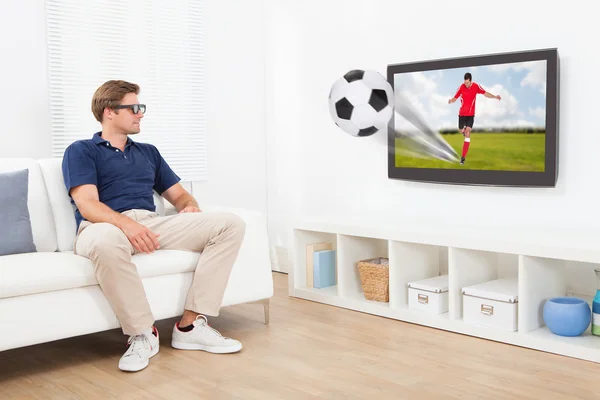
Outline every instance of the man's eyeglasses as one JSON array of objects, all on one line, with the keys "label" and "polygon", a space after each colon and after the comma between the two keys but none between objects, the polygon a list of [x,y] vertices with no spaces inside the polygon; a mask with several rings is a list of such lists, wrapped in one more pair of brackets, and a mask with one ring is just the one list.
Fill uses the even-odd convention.
[{"label": "man's eyeglasses", "polygon": [[132,104],[128,105],[119,105],[113,108],[116,109],[131,109],[134,114],[138,114],[140,110],[143,115],[146,111],[146,105],[144,104]]}]

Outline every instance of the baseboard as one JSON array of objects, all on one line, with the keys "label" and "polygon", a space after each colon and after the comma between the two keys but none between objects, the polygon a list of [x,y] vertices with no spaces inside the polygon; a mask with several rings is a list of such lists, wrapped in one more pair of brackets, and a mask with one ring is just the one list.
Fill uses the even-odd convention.
[{"label": "baseboard", "polygon": [[272,268],[271,268],[273,272],[278,272],[288,274],[289,272],[289,266],[285,265],[281,266],[277,264],[273,263],[271,264]]}]

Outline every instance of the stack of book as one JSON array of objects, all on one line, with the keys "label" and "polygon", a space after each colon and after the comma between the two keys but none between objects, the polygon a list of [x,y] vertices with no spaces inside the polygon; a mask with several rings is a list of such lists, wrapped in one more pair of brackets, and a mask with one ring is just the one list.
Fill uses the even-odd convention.
[{"label": "stack of book", "polygon": [[307,287],[314,288],[323,288],[336,285],[336,254],[332,244],[327,242],[323,242],[306,245],[306,273]]}]

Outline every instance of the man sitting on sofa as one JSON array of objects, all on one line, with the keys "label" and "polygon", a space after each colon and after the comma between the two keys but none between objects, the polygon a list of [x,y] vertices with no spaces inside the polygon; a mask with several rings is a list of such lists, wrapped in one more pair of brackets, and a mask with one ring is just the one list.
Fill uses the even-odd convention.
[{"label": "man sitting on sofa", "polygon": [[[100,286],[119,319],[124,334],[129,336],[127,349],[119,362],[119,369],[126,371],[138,371],[144,369],[159,349],[159,334],[140,278],[131,256],[140,253],[151,253],[159,249],[175,249],[202,252],[186,300],[181,319],[173,326],[172,345],[176,349],[201,350],[216,353],[238,352],[242,347],[240,342],[224,337],[207,323],[206,316],[218,316],[227,283],[245,234],[245,222],[231,213],[202,213],[195,199],[179,184],[180,179],[170,168],[154,145],[134,142],[129,136],[139,133],[146,106],[138,101],[139,85],[123,81],[107,81],[97,89],[92,100],[92,113],[103,129],[90,139],[76,141],[65,150],[62,167],[65,184],[76,210],[77,228],[74,253],[91,259]],[[161,217],[154,210],[153,191],[159,193],[177,209],[178,214]]]}]

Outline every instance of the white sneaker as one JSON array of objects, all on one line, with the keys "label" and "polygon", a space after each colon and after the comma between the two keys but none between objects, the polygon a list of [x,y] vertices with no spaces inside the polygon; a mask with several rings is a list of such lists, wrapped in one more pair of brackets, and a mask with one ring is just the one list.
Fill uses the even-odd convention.
[{"label": "white sneaker", "polygon": [[152,328],[142,334],[131,336],[128,340],[128,347],[126,351],[119,361],[119,369],[123,371],[134,372],[139,371],[147,367],[149,363],[149,359],[159,352],[159,336],[158,331],[154,326]]},{"label": "white sneaker", "polygon": [[179,328],[177,322],[173,329],[172,342],[172,346],[177,349],[190,350],[201,350],[218,354],[239,352],[242,348],[242,344],[238,341],[230,338],[224,337],[216,330],[209,325],[205,316],[199,315],[193,323],[193,329],[188,332],[182,332]]}]

